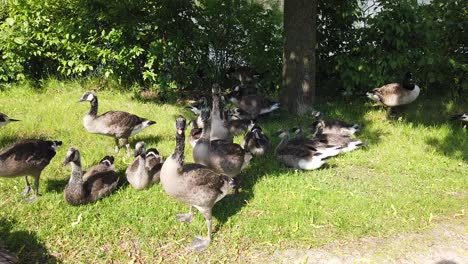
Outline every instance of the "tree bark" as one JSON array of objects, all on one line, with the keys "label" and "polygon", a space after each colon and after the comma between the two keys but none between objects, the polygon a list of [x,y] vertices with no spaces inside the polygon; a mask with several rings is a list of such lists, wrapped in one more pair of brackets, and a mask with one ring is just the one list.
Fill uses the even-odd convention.
[{"label": "tree bark", "polygon": [[280,100],[283,108],[291,112],[301,115],[308,113],[312,108],[314,100],[316,84],[315,79],[316,65],[315,61],[316,33],[317,0],[284,0],[284,34],[283,57],[282,88]]}]

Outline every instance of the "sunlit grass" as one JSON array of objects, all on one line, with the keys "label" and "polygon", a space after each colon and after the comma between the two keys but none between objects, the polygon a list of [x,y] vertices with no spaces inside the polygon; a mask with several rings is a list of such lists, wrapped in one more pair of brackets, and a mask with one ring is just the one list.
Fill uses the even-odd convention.
[{"label": "sunlit grass", "polygon": [[[186,211],[188,207],[168,197],[159,185],[138,193],[126,183],[112,195],[94,204],[77,207],[68,206],[63,198],[63,189],[70,174],[70,168],[61,165],[67,149],[72,146],[81,150],[83,167],[91,166],[113,151],[113,138],[87,133],[82,126],[82,118],[89,109],[89,103],[77,103],[78,99],[91,85],[50,81],[39,92],[27,86],[14,86],[0,93],[0,111],[23,121],[8,125],[0,130],[0,149],[23,138],[42,138],[62,140],[63,144],[56,156],[42,174],[40,190],[42,195],[34,204],[25,203],[19,194],[25,184],[22,178],[0,180],[0,246],[5,246],[19,255],[24,263],[61,261],[70,263],[125,262],[135,260],[151,263],[162,261],[174,262],[187,261],[229,261],[246,259],[260,252],[272,251],[280,248],[318,246],[336,239],[353,239],[366,236],[384,236],[403,231],[423,229],[438,221],[460,215],[467,203],[468,133],[459,123],[450,124],[446,120],[451,111],[461,111],[465,106],[420,98],[417,104],[408,108],[402,118],[389,122],[383,109],[360,101],[351,105],[318,99],[317,108],[332,118],[338,118],[363,124],[364,128],[358,138],[369,143],[369,147],[334,158],[322,170],[299,172],[286,168],[277,162],[272,154],[254,160],[242,174],[243,186],[240,196],[225,198],[214,209],[216,231],[212,245],[205,253],[195,253],[184,250],[195,234],[206,235],[205,223],[199,214],[190,225],[178,223],[173,214]],[[158,122],[130,139],[132,146],[140,139],[157,148],[166,158],[174,149],[174,120],[177,115],[191,116],[181,105],[166,105],[139,102],[133,99],[132,92],[98,91],[100,113],[109,110],[125,110]],[[269,135],[277,129],[308,122],[279,112],[262,123]],[[116,168],[124,181],[124,170],[134,160],[122,150],[116,157]],[[192,161],[191,148],[187,145],[187,160]],[[81,221],[72,225],[81,216]]]}]

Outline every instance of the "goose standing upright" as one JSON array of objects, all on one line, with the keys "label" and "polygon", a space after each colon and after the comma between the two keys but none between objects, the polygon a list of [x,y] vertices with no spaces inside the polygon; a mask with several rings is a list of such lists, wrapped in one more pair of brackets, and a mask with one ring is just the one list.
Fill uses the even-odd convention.
[{"label": "goose standing upright", "polygon": [[57,148],[62,145],[62,141],[48,141],[37,139],[31,139],[27,140],[23,140],[8,147],[0,152],[0,177],[8,177],[6,178],[24,176],[26,183],[26,189],[21,193],[25,195],[29,194],[32,189],[28,180],[28,176],[32,176],[34,179],[34,195],[27,201],[34,201],[39,194],[39,178],[44,168],[49,164],[51,160],[56,154]]},{"label": "goose standing upright", "polygon": [[[251,153],[243,149],[240,145],[224,140],[211,140],[210,135],[211,125],[208,119],[209,113],[209,109],[202,109],[201,115],[204,126],[202,136],[193,149],[193,157],[195,162],[206,166],[212,169],[216,172],[237,178],[242,170],[247,167],[253,157]],[[238,193],[238,186],[236,186],[235,192]]]},{"label": "goose standing upright", "polygon": [[162,165],[162,160],[159,153],[156,149],[151,149],[146,152],[146,145],[143,141],[136,143],[135,152],[135,157],[137,157],[133,163],[127,168],[126,173],[127,179],[131,186],[137,190],[141,190],[147,188],[152,184],[159,181],[159,171]]},{"label": "goose standing upright", "polygon": [[20,120],[9,118],[6,114],[2,113],[0,113],[0,127],[1,127],[5,126],[11,122],[13,122],[20,121]]},{"label": "goose standing upright", "polygon": [[367,95],[369,98],[375,102],[378,102],[390,108],[390,111],[394,107],[408,104],[414,101],[419,96],[420,90],[419,86],[414,83],[416,82],[412,79],[412,75],[410,72],[406,72],[403,79],[402,83],[393,83],[387,84],[379,88],[375,88],[372,92],[368,92]]},{"label": "goose standing upright", "polygon": [[185,158],[184,152],[185,146],[185,138],[186,120],[180,116],[176,120],[176,145],[175,150],[170,157],[167,158],[162,167],[160,175],[162,187],[168,195],[191,206],[188,214],[178,214],[177,219],[182,222],[191,222],[193,215],[193,207],[199,210],[205,218],[208,231],[208,238],[201,238],[196,236],[193,241],[191,247],[197,251],[201,251],[207,248],[211,241],[211,228],[212,210],[216,202],[222,199],[232,189],[235,184],[234,179],[225,175],[219,174],[208,168],[200,164],[193,163],[187,164],[184,162]]},{"label": "goose standing upright", "polygon": [[[224,111],[223,105],[221,101],[221,92],[219,84],[214,84],[212,88],[212,100],[211,121],[211,125],[210,140],[225,140],[231,142],[233,141],[233,136],[229,130],[228,123],[229,122],[228,111]],[[204,130],[205,128],[205,124],[202,120]]]},{"label": "goose standing upright", "polygon": [[67,152],[66,157],[63,163],[64,166],[71,162],[72,169],[72,173],[68,183],[65,188],[64,195],[65,200],[71,205],[80,205],[94,202],[112,193],[116,188],[119,181],[119,177],[115,171],[113,164],[115,159],[111,156],[106,156],[98,164],[91,167],[85,172],[82,170],[80,154],[79,150],[75,148],[70,148]]},{"label": "goose standing upright", "polygon": [[119,150],[119,139],[122,139],[127,149],[127,154],[130,155],[130,146],[128,142],[128,138],[133,135],[134,135],[147,127],[156,123],[155,121],[140,117],[130,113],[121,111],[108,111],[98,116],[98,99],[96,94],[92,91],[88,91],[83,94],[79,102],[89,101],[91,105],[91,108],[89,112],[83,119],[83,124],[86,130],[91,133],[99,134],[114,137],[116,146],[115,149],[116,154]]}]

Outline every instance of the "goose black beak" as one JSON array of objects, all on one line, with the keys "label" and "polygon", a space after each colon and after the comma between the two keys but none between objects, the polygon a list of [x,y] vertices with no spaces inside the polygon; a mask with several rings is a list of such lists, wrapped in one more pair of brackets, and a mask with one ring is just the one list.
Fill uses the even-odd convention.
[{"label": "goose black beak", "polygon": [[13,122],[20,121],[22,120],[13,119],[9,119],[9,121]]}]

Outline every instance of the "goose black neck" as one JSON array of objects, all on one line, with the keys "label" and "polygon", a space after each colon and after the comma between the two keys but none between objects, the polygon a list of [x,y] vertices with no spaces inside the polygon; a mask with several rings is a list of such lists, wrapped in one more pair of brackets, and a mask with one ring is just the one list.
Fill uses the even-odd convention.
[{"label": "goose black neck", "polygon": [[210,120],[205,120],[201,121],[203,122],[203,128],[201,138],[204,139],[209,140],[210,138],[211,127],[211,123]]},{"label": "goose black neck", "polygon": [[173,155],[173,159],[174,157],[180,165],[183,165],[185,157],[184,155],[185,145],[185,131],[184,131],[180,134],[176,132],[176,144],[175,151]]},{"label": "goose black neck", "polygon": [[277,146],[275,150],[275,153],[281,148],[285,145],[286,145],[289,140],[289,134],[287,134],[284,136],[283,137],[280,142]]},{"label": "goose black neck", "polygon": [[95,97],[90,101],[91,107],[89,114],[89,115],[96,116],[97,116],[98,108],[98,101],[97,97]]}]

